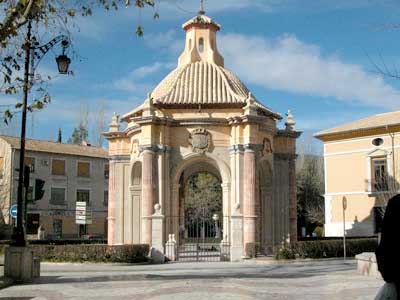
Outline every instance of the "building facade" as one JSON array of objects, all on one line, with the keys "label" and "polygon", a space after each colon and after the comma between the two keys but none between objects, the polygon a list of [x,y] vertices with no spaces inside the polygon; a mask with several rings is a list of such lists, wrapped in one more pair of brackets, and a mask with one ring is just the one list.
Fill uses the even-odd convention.
[{"label": "building facade", "polygon": [[[57,238],[65,239],[83,237],[89,235],[100,238],[105,238],[107,229],[108,181],[108,170],[109,166],[106,149],[96,147],[80,145],[65,144],[53,142],[26,139],[25,164],[30,167],[30,189],[28,195],[28,199],[32,198],[35,193],[35,179],[45,180],[44,189],[45,193],[42,199],[28,205],[27,218],[27,233],[35,237],[40,225],[46,238],[50,239]],[[16,203],[17,195],[20,139],[8,136],[0,136],[0,191],[1,223],[8,225],[8,235],[15,220],[10,217],[9,209],[11,205]],[[76,220],[76,202],[86,202],[88,207],[88,216],[81,217],[81,221]]]},{"label": "building facade", "polygon": [[[108,216],[108,241],[109,245],[140,243],[148,243],[163,253],[165,242],[176,242],[180,247],[184,244],[189,247],[193,240],[200,237],[204,241],[212,236],[206,234],[206,225],[221,222],[212,228],[214,243],[224,244],[230,260],[240,259],[245,253],[246,245],[259,244],[263,252],[270,253],[273,247],[297,239],[297,231],[295,159],[295,142],[300,133],[295,130],[293,117],[289,111],[285,129],[278,129],[277,124],[282,118],[280,114],[274,112],[257,100],[236,75],[224,68],[224,59],[217,49],[217,33],[221,26],[201,12],[182,26],[186,33],[184,50],[178,61],[178,65],[147,97],[144,103],[120,118],[127,126],[121,129],[118,116],[114,116],[109,131],[105,135],[109,142],[110,168],[110,194]],[[219,179],[222,187],[221,211],[212,211],[212,218],[207,216],[206,207],[199,218],[201,225],[197,230],[194,224],[196,220],[188,218],[189,212],[185,199],[185,187],[192,176],[205,171]]]},{"label": "building facade", "polygon": [[[343,221],[345,222],[346,234],[350,236],[373,236],[379,232],[385,206],[389,198],[398,193],[398,182],[400,167],[399,161],[400,129],[400,112],[391,112],[372,116],[317,133],[315,136],[324,143],[325,187],[325,236],[343,236]],[[343,216],[343,196],[347,205],[345,212],[345,220]]]}]

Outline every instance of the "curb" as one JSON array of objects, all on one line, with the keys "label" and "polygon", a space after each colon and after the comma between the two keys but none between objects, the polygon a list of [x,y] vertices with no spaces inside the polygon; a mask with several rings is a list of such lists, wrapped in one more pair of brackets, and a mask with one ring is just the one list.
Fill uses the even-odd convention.
[{"label": "curb", "polygon": [[344,261],[343,259],[339,258],[322,258],[314,259],[308,258],[302,259],[284,260],[286,259],[281,260],[277,260],[277,259],[272,258],[270,259],[251,259],[243,260],[243,262],[251,264],[263,264],[267,265],[282,264],[289,264],[305,262],[313,262],[334,261],[339,261],[346,262],[355,261],[355,259],[353,258],[348,258]]}]

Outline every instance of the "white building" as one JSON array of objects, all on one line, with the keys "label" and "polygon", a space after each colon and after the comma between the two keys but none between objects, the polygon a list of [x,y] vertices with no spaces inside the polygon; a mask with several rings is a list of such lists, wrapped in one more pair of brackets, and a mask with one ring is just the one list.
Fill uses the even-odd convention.
[{"label": "white building", "polygon": [[[35,203],[28,205],[27,234],[36,234],[40,225],[45,231],[46,238],[74,238],[85,235],[93,235],[97,237],[106,237],[107,226],[108,184],[108,167],[107,150],[102,148],[82,145],[65,144],[47,141],[26,139],[25,163],[31,168],[30,183],[30,193],[34,194],[35,179],[41,179],[45,181],[43,198]],[[0,235],[10,234],[11,226],[6,226],[16,222],[9,216],[9,207],[16,202],[17,196],[20,138],[5,136],[0,136],[0,224],[5,225]],[[88,202],[92,213],[92,220],[82,221],[90,224],[76,224],[76,201]]]}]

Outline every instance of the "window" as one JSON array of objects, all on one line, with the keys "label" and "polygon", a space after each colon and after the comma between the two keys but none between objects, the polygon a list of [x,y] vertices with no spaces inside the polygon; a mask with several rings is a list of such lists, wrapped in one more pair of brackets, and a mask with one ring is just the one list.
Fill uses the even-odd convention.
[{"label": "window", "polygon": [[387,158],[384,157],[380,158],[373,158],[372,161],[372,173],[373,183],[372,185],[373,191],[387,191],[388,189],[388,181],[387,164],[386,159]]},{"label": "window", "polygon": [[38,229],[40,224],[40,214],[34,214],[28,213],[27,216],[27,234],[37,234]]},{"label": "window", "polygon": [[88,162],[78,162],[77,176],[80,177],[90,177],[90,163]]},{"label": "window", "polygon": [[66,189],[64,188],[53,188],[52,186],[51,191],[51,193],[50,204],[57,205],[65,205],[65,193]]},{"label": "window", "polygon": [[379,146],[383,144],[384,142],[382,138],[375,138],[372,142],[373,145],[375,146]]},{"label": "window", "polygon": [[76,191],[78,192],[77,193],[76,202],[85,202],[89,204],[90,198],[90,191],[88,190],[84,190],[80,189]]},{"label": "window", "polygon": [[65,175],[65,160],[52,159],[52,175]]},{"label": "window", "polygon": [[30,172],[33,173],[34,173],[35,169],[35,158],[31,157],[25,157],[24,160],[24,164],[30,168]]},{"label": "window", "polygon": [[104,191],[103,206],[108,206],[108,191]]},{"label": "window", "polygon": [[62,219],[53,219],[53,228],[54,238],[62,238]]},{"label": "window", "polygon": [[204,40],[205,39],[201,38],[199,40],[199,52],[202,53],[204,52]]},{"label": "window", "polygon": [[104,167],[104,178],[107,179],[109,178],[109,164],[105,164]]}]

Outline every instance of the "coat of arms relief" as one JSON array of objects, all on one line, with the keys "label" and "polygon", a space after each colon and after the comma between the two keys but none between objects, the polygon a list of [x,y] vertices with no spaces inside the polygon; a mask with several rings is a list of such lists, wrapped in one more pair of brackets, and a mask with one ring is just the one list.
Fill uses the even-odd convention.
[{"label": "coat of arms relief", "polygon": [[210,133],[206,130],[202,128],[200,128],[193,130],[190,134],[189,138],[189,142],[192,147],[193,152],[200,153],[204,153],[208,151],[210,146],[211,137]]}]

